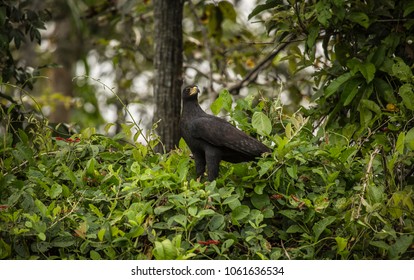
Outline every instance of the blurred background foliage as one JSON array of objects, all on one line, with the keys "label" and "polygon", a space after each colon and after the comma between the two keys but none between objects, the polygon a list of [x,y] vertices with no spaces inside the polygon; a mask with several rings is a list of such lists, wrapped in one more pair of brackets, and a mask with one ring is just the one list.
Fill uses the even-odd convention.
[{"label": "blurred background foliage", "polygon": [[[1,1],[1,20],[7,23],[2,31],[4,37],[2,49],[7,60],[2,61],[2,104],[9,106],[10,98],[22,105],[26,111],[37,110],[47,118],[50,123],[63,123],[80,128],[94,126],[101,130],[106,122],[116,123],[111,133],[120,132],[122,123],[131,122],[125,110],[124,104],[145,128],[150,128],[155,104],[153,104],[153,65],[154,49],[152,1],[113,0],[91,1],[58,1]],[[245,88],[237,83],[277,46],[278,42],[269,37],[261,19],[248,21],[247,16],[254,7],[256,1],[187,1],[184,10],[183,28],[184,36],[184,55],[185,83],[197,83],[205,94],[203,98],[212,102],[222,88],[232,88],[235,95],[245,96],[254,91],[273,98],[281,94],[281,84],[287,83],[293,108],[297,108],[303,96],[310,93],[309,83],[303,76],[295,78],[302,82],[295,84],[291,76],[293,68],[280,62],[280,57],[271,61],[271,66],[259,73],[258,77]]]}]

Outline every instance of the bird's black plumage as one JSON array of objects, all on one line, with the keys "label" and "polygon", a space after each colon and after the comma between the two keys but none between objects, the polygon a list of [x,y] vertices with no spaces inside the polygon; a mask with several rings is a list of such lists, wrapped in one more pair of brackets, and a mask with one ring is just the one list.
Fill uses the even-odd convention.
[{"label": "bird's black plumage", "polygon": [[222,160],[234,163],[249,161],[254,160],[266,152],[272,151],[259,141],[243,132],[224,120],[215,116],[209,115],[202,110],[198,103],[197,97],[199,90],[197,86],[187,86],[182,93],[183,106],[180,124],[181,134],[192,152],[195,160],[197,177],[203,175],[207,166],[208,179],[211,181],[217,178],[219,171],[219,162]]}]

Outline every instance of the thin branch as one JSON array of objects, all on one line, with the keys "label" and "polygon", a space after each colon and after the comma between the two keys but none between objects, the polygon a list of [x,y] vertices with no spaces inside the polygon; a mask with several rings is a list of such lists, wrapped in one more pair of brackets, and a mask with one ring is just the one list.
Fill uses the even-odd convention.
[{"label": "thin branch", "polygon": [[75,203],[71,205],[72,207],[70,211],[60,218],[52,223],[49,227],[50,228],[51,228],[55,225],[69,216],[76,210],[78,205],[81,201],[83,199],[83,195],[85,192],[84,190],[79,198]]},{"label": "thin branch", "polygon": [[[209,75],[197,68],[193,66],[188,64],[183,64],[184,68],[192,69],[196,71],[199,74],[204,77],[208,79],[210,79],[210,77],[210,75]],[[215,82],[215,83],[222,84],[223,84],[223,82],[219,80],[212,78],[211,79],[211,80]]]},{"label": "thin branch", "polygon": [[301,27],[302,31],[306,33],[307,31],[307,29],[303,23],[301,18],[300,16],[299,5],[298,0],[296,0],[295,3],[295,10],[294,8],[297,17],[298,19],[299,26]]},{"label": "thin branch", "polygon": [[283,240],[281,240],[281,245],[285,254],[289,260],[291,260],[290,256],[285,247],[284,246]]},{"label": "thin branch", "polygon": [[255,81],[260,72],[271,64],[273,59],[287,46],[294,41],[295,41],[295,37],[293,34],[289,34],[286,39],[288,39],[287,40],[281,43],[278,47],[259,63],[240,81],[236,84],[229,88],[229,92],[234,95],[238,94],[241,88],[245,87],[251,83],[251,82]]},{"label": "thin branch", "polygon": [[204,46],[205,47],[207,59],[209,64],[209,68],[210,68],[207,74],[208,79],[209,81],[209,85],[208,89],[210,97],[214,91],[213,86],[213,76],[212,74],[213,68],[212,53],[207,32],[205,27],[203,27],[203,24],[196,12],[193,2],[191,0],[189,1],[188,1],[190,9],[197,22],[200,27],[202,33]]},{"label": "thin branch", "polygon": [[[30,162],[27,160],[16,166],[8,172],[5,172],[3,175],[4,177],[11,173],[12,174],[14,174],[18,169],[23,167]],[[47,152],[35,155],[33,159],[37,159],[42,156],[49,155],[53,155],[58,153],[58,151],[50,151],[52,152]]]},{"label": "thin branch", "polygon": [[370,180],[370,176],[372,175],[373,162],[376,156],[377,155],[378,155],[381,149],[380,147],[376,147],[374,151],[372,152],[363,181],[364,181],[360,195],[360,200],[358,205],[357,212],[355,216],[356,219],[359,219],[362,205],[364,199],[364,195],[365,193]]},{"label": "thin branch", "polygon": [[75,80],[79,78],[87,78],[92,80],[102,85],[105,91],[107,88],[118,100],[125,110],[131,119],[138,132],[143,138],[145,142],[152,152],[154,153],[154,151],[150,144],[150,140],[148,138],[144,133],[143,129],[140,126],[141,120],[137,123],[135,119],[132,115],[127,106],[120,97],[115,91],[114,89],[109,87],[100,80],[89,76],[88,75],[85,75],[81,76],[76,76],[76,77],[72,79]]}]

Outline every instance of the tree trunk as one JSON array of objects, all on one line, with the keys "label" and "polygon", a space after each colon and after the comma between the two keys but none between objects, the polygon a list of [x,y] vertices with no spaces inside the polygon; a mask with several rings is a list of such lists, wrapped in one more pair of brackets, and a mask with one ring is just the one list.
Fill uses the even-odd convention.
[{"label": "tree trunk", "polygon": [[[180,137],[179,126],[179,122],[181,106],[181,88],[183,80],[182,75],[183,70],[182,65],[183,42],[182,35],[182,24],[184,0],[154,0],[155,32],[155,51],[154,64],[155,72],[154,95],[155,103],[156,107],[154,115],[153,122],[158,122],[157,133],[158,133],[166,151],[173,149],[178,143]],[[156,149],[158,152],[162,152],[162,148],[160,144]]]},{"label": "tree trunk", "polygon": [[69,123],[72,109],[70,103],[66,100],[73,100],[73,95],[74,87],[72,79],[73,79],[74,68],[80,56],[83,45],[81,41],[81,37],[75,24],[72,20],[73,15],[67,1],[63,0],[55,0],[57,8],[54,11],[54,15],[55,29],[52,35],[52,39],[56,45],[56,49],[53,53],[53,61],[60,66],[52,69],[51,78],[51,85],[53,92],[62,95],[67,99],[62,101],[56,100],[55,105],[55,109],[49,117],[50,123]]}]

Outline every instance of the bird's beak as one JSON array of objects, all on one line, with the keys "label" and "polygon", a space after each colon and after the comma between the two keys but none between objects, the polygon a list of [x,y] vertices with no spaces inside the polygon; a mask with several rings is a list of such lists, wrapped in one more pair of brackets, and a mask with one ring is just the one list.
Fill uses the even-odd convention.
[{"label": "bird's beak", "polygon": [[195,86],[191,88],[190,91],[190,95],[193,95],[198,93],[198,88],[199,87]]}]

